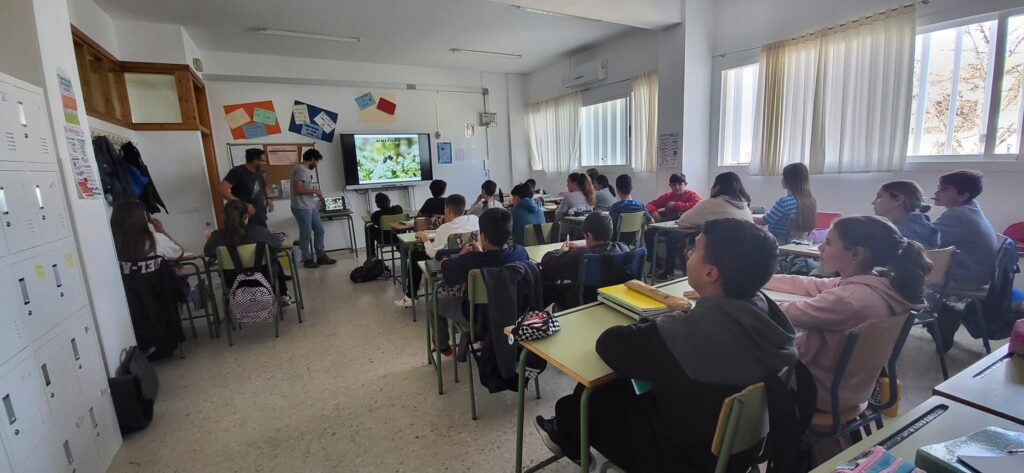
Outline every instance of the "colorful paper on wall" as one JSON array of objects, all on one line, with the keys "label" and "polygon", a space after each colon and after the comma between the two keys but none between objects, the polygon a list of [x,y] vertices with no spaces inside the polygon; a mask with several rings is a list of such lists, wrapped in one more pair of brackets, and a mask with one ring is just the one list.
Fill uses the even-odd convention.
[{"label": "colorful paper on wall", "polygon": [[66,123],[74,125],[80,125],[78,111],[77,98],[74,91],[74,87],[69,76],[63,69],[58,68],[57,73],[58,80],[64,117]]},{"label": "colorful paper on wall", "polygon": [[681,166],[680,145],[679,132],[671,133],[659,134],[658,139],[658,148],[657,163],[659,168],[678,168]]},{"label": "colorful paper on wall", "polygon": [[[361,110],[357,114],[357,118],[359,122],[366,123],[391,124],[395,122],[394,108],[391,113],[386,113],[378,108],[381,101],[385,101],[396,106],[397,103],[394,96],[390,94],[385,94],[377,93],[373,95],[378,99],[378,106]],[[391,106],[385,105],[385,109]]]},{"label": "colorful paper on wall", "polygon": [[337,127],[338,117],[338,113],[309,104],[304,103],[299,101],[295,101],[293,107],[293,115],[288,130],[301,135],[327,142],[333,142],[334,135],[334,131]]},{"label": "colorful paper on wall", "polygon": [[250,123],[242,126],[245,139],[252,139],[267,136],[267,130],[264,124],[260,123]]},{"label": "colorful paper on wall", "polygon": [[[273,101],[264,101],[226,105],[223,107],[226,121],[231,129],[232,138],[240,140],[247,139],[245,125],[256,124],[264,128],[262,132],[253,127],[249,127],[249,134],[254,137],[279,134],[281,130]],[[257,116],[257,109],[260,110],[259,117],[262,121],[254,120]]]},{"label": "colorful paper on wall", "polygon": [[79,198],[84,199],[98,198],[102,193],[102,189],[96,168],[88,153],[91,146],[90,141],[86,140],[86,135],[80,126],[66,123],[64,126],[69,156]]},{"label": "colorful paper on wall", "polygon": [[437,142],[437,158],[438,164],[452,164],[452,142]]},{"label": "colorful paper on wall", "polygon": [[359,96],[354,99],[357,105],[360,110],[365,110],[372,107],[376,105],[376,100],[371,92],[367,92],[364,94]]},{"label": "colorful paper on wall", "polygon": [[394,115],[396,110],[397,105],[392,101],[385,98],[381,98],[377,103],[377,109],[384,113],[390,115]]}]

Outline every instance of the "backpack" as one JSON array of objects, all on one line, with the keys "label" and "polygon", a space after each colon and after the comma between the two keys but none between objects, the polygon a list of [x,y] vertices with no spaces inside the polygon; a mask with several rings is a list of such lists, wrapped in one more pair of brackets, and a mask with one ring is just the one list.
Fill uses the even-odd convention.
[{"label": "backpack", "polygon": [[1013,240],[1003,237],[1000,242],[999,249],[997,253],[997,266],[987,293],[985,299],[978,302],[972,301],[965,306],[963,319],[963,324],[974,338],[980,338],[984,336],[990,340],[1000,340],[1008,338],[1017,319],[1011,305],[1015,274],[1020,272],[1018,264],[1019,259],[1016,244]]},{"label": "backpack", "polygon": [[[273,290],[265,275],[260,271],[266,250],[265,244],[257,242],[254,261],[252,268],[238,269],[238,273],[228,294],[228,305],[233,318],[239,325],[246,325],[272,321],[275,298]],[[242,268],[243,266],[236,246],[228,246],[227,249],[235,268]]]},{"label": "backpack", "polygon": [[350,274],[350,280],[354,283],[361,283],[378,280],[385,272],[385,266],[382,260],[379,258],[371,256],[360,266],[352,270]]}]

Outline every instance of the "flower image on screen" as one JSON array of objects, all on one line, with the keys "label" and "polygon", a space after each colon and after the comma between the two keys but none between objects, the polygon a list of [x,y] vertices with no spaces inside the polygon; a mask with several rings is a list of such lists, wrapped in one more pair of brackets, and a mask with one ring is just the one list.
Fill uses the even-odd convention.
[{"label": "flower image on screen", "polygon": [[359,180],[360,184],[414,181],[421,179],[420,147],[419,136],[415,134],[406,135],[355,135],[355,150]]}]

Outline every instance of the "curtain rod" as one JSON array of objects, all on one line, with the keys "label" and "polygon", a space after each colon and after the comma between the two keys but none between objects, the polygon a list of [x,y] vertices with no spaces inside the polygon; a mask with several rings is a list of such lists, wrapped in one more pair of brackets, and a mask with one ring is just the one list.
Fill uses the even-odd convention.
[{"label": "curtain rod", "polygon": [[[722,58],[727,57],[725,56],[741,53],[758,50],[760,50],[762,46],[754,47],[726,52],[714,55],[713,57]],[[929,4],[932,0],[919,0],[919,1],[896,8],[904,8],[911,5],[916,4],[925,5]],[[824,28],[827,29],[837,27],[850,22],[845,22],[835,26]],[[793,38],[798,38],[807,35],[801,35]],[[812,32],[807,34],[813,34]]]}]

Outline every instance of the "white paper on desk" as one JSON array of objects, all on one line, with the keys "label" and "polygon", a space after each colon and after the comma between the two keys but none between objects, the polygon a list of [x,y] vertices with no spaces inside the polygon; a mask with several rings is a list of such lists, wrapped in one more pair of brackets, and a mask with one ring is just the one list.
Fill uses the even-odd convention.
[{"label": "white paper on desk", "polygon": [[958,456],[958,459],[980,473],[1003,473],[1016,471],[1019,472],[1024,471],[1024,455],[1019,454],[1015,455],[995,456],[976,456],[964,455]]}]

